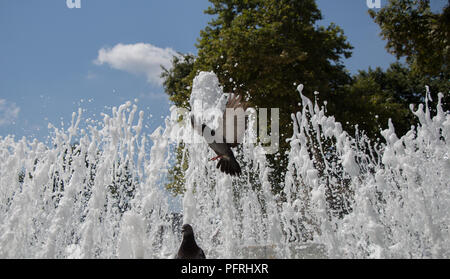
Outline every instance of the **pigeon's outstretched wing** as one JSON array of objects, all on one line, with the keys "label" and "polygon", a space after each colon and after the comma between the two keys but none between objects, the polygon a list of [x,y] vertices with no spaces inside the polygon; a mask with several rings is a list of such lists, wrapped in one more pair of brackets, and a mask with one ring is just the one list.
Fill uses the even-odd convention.
[{"label": "pigeon's outstretched wing", "polygon": [[[218,142],[214,141],[208,143],[209,147],[218,155],[210,160],[219,160],[216,166],[219,169],[223,172],[232,176],[241,174],[241,169],[239,164],[236,159],[232,150],[231,149],[231,145],[223,140],[222,142]],[[202,124],[202,132],[205,138],[209,138],[209,136],[204,135],[215,135],[214,129],[212,131],[208,125]]]},{"label": "pigeon's outstretched wing", "polygon": [[[222,124],[217,128],[223,131],[221,142],[209,141],[208,142],[209,147],[218,155],[211,160],[219,160],[216,167],[226,174],[235,175],[241,174],[241,168],[235,157],[231,148],[236,146],[242,142],[247,125],[248,120],[245,111],[248,107],[246,103],[241,101],[241,97],[233,94],[228,101],[223,115]],[[209,135],[215,136],[215,131],[202,122],[201,128],[201,132],[204,137],[208,139]],[[195,129],[195,117],[191,114],[191,124]],[[233,134],[229,135],[230,139],[227,139],[227,130]]]},{"label": "pigeon's outstretched wing", "polygon": [[[240,95],[232,94],[226,105],[225,112],[224,110],[222,125],[219,127],[223,129],[223,136],[225,140],[231,147],[235,147],[239,144],[242,143],[245,131],[247,129],[248,117],[245,112],[248,107],[247,103],[242,101]],[[233,133],[230,135],[227,137],[227,131]]]}]

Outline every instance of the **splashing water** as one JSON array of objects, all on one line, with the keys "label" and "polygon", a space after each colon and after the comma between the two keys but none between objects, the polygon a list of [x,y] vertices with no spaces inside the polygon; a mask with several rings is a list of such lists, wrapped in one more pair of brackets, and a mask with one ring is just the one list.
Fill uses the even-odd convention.
[{"label": "splashing water", "polygon": [[[288,167],[281,193],[274,194],[268,178],[272,171],[260,146],[246,141],[236,154],[244,173],[238,178],[232,178],[216,170],[214,163],[207,160],[212,154],[206,143],[184,144],[183,153],[189,165],[184,173],[185,189],[182,199],[183,222],[192,224],[199,244],[209,258],[286,258],[309,257],[354,258],[450,258],[450,114],[442,110],[440,95],[436,116],[432,116],[427,103],[413,111],[420,123],[401,138],[397,137],[392,123],[381,133],[387,143],[374,145],[364,135],[349,136],[333,117],[326,116],[325,110],[302,95],[302,110],[292,115],[294,129],[290,144]],[[81,111],[72,115],[72,125],[66,130],[50,126],[53,131],[52,142],[49,146],[37,141],[16,140],[11,135],[0,139],[0,258],[171,258],[176,252],[180,242],[179,221],[164,187],[179,143],[174,141],[174,134],[182,138],[193,132],[189,126],[182,127],[172,118],[166,118],[165,127],[159,127],[151,135],[141,134],[144,112],[139,112],[136,124],[137,107],[129,102],[105,115],[101,124],[80,129]]]}]

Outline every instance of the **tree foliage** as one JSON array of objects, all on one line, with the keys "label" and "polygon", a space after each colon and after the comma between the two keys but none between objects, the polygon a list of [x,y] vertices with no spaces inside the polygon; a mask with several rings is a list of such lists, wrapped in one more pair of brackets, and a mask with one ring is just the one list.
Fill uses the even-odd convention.
[{"label": "tree foliage", "polygon": [[321,19],[321,14],[313,0],[300,1],[282,0],[227,1],[213,0],[212,5],[205,13],[216,16],[202,32],[198,45],[198,57],[193,70],[213,70],[218,76],[226,91],[240,94],[248,98],[250,103],[256,107],[280,107],[281,127],[289,126],[291,113],[296,110],[299,99],[295,84],[303,83],[311,95],[316,90],[322,92],[324,99],[336,93],[339,87],[349,82],[350,78],[341,62],[341,58],[350,56],[351,47],[339,26],[331,25],[327,28],[315,26],[316,21]]},{"label": "tree foliage", "polygon": [[[336,117],[350,133],[357,127],[375,141],[379,135],[380,129],[385,129],[391,118],[399,135],[408,131],[415,120],[408,105],[424,102],[425,85],[429,85],[434,98],[439,91],[445,94],[444,108],[448,109],[450,88],[448,66],[449,6],[440,14],[431,13],[428,0],[390,0],[388,4],[377,12],[368,11],[381,28],[381,36],[387,40],[387,49],[399,58],[406,57],[406,64],[394,63],[385,71],[379,68],[364,70],[351,77],[341,61],[351,56],[352,47],[344,35],[343,30],[334,24],[324,27],[316,23],[323,17],[314,0],[210,0],[211,6],[204,12],[214,17],[202,31],[196,45],[198,55],[187,54],[173,58],[172,68],[163,70],[164,89],[176,106],[187,107],[193,80],[199,71],[212,71],[216,73],[226,92],[233,92],[244,96],[251,106],[258,108],[280,107],[280,152],[269,159],[274,169],[273,185],[281,184],[286,166],[285,152],[289,147],[285,140],[292,135],[291,113],[297,112],[300,98],[296,90],[297,84],[305,84],[304,94],[311,99],[326,101],[327,113]],[[177,159],[178,163],[171,173],[170,189],[181,194],[183,170],[186,166],[179,153]],[[314,91],[319,91],[320,95],[314,95]]]},{"label": "tree foliage", "polygon": [[165,91],[169,96],[169,98],[176,106],[181,107],[187,107],[190,94],[190,87],[192,83],[192,78],[190,78],[193,71],[195,56],[191,54],[180,54],[180,56],[174,56],[172,60],[172,67],[168,69],[162,66],[162,72],[161,76],[164,80],[163,84]]},{"label": "tree foliage", "polygon": [[[377,12],[372,9],[368,12],[381,29],[381,36],[387,41],[386,49],[398,58],[406,57],[407,66],[403,66],[398,63],[393,64],[385,73],[380,70],[359,73],[357,80],[367,80],[370,76],[379,88],[378,92],[386,92],[391,99],[387,101],[403,106],[411,118],[409,111],[409,104],[418,104],[424,101],[425,86],[429,85],[433,100],[437,100],[437,94],[440,92],[444,94],[443,107],[446,110],[450,109],[450,72],[448,67],[450,63],[450,0],[440,13],[433,13],[430,8],[430,0],[389,0],[388,4]],[[412,121],[397,121],[401,131],[405,132],[409,128],[406,123],[411,125]],[[389,115],[391,111],[387,108],[384,115]],[[398,120],[395,116],[391,118]]]},{"label": "tree foliage", "polygon": [[445,7],[441,13],[433,13],[430,8],[430,0],[390,0],[387,5],[377,12],[372,10],[368,12],[381,29],[381,35],[387,42],[386,48],[390,53],[395,54],[397,58],[406,57],[407,62],[412,66],[414,70],[426,75],[449,79],[450,47],[449,41],[450,35],[450,3]]},{"label": "tree foliage", "polygon": [[[327,27],[317,26],[316,22],[322,18],[321,14],[314,0],[297,1],[293,0],[250,0],[246,1],[228,0],[211,0],[212,5],[204,12],[214,17],[205,28],[201,31],[197,46],[198,50],[198,57],[186,56],[182,59],[174,58],[171,70],[165,69],[163,74],[165,90],[176,105],[187,106],[193,79],[199,71],[215,71],[226,92],[233,92],[244,96],[253,107],[260,108],[280,108],[281,153],[271,158],[275,168],[284,168],[282,157],[288,146],[284,139],[292,133],[290,114],[298,109],[299,96],[295,86],[301,83],[305,85],[305,94],[313,98],[313,91],[320,91],[323,99],[329,100],[338,98],[339,89],[350,82],[350,76],[344,69],[341,59],[350,56],[352,47],[347,41],[341,29],[333,24]],[[331,104],[329,110],[339,109]]]}]

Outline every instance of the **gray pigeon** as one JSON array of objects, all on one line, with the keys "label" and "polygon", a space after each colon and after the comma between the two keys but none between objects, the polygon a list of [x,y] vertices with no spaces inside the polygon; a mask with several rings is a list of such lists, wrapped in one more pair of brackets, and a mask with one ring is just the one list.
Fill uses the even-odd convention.
[{"label": "gray pigeon", "polygon": [[206,259],[205,255],[203,251],[197,244],[195,240],[194,233],[192,227],[188,224],[184,224],[181,231],[183,235],[183,239],[180,247],[177,254],[176,259]]},{"label": "gray pigeon", "polygon": [[[246,115],[244,125],[239,125],[240,123],[238,123],[235,118],[233,122],[234,138],[230,141],[229,139],[227,142],[226,131],[227,130],[226,123],[227,123],[226,116],[226,110],[223,115],[223,125],[221,128],[223,132],[223,141],[219,143],[215,141],[208,143],[209,147],[218,155],[210,160],[215,160],[219,159],[216,167],[225,173],[233,176],[241,174],[241,168],[235,157],[233,152],[230,148],[238,146],[245,130],[247,126],[247,117]],[[226,105],[226,109],[238,109],[242,108],[244,112],[247,107],[246,103],[240,102],[240,96],[233,95],[233,97],[229,99]],[[202,124],[202,135],[206,137],[210,135],[214,137],[216,132],[205,124]],[[193,115],[191,117],[191,123],[194,128],[195,126],[195,119]]]}]

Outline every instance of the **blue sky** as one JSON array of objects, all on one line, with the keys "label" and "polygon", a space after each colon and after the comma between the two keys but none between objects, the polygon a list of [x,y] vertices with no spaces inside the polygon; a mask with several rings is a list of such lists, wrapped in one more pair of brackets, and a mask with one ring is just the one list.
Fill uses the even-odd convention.
[{"label": "blue sky", "polygon": [[[71,118],[71,113],[80,107],[84,109],[84,118],[100,119],[100,112],[109,112],[109,108],[137,99],[138,108],[145,112],[148,133],[162,123],[162,117],[168,115],[169,103],[157,78],[159,63],[167,63],[168,57],[176,51],[196,53],[195,44],[200,32],[207,24],[211,17],[202,13],[210,4],[205,0],[167,0],[163,1],[145,0],[81,0],[81,9],[69,9],[64,0],[28,1],[24,0],[0,0],[0,136],[13,135],[18,139],[23,136],[45,140],[48,135],[48,122],[60,127],[64,121],[66,127]],[[379,36],[379,29],[367,13],[366,0],[317,0],[324,18],[319,24],[326,25],[333,22],[342,27],[354,49],[352,58],[343,61],[351,73],[355,73],[359,69],[379,66],[385,68],[396,59],[384,50],[385,43]],[[444,5],[446,1],[437,0],[433,5]]]}]

